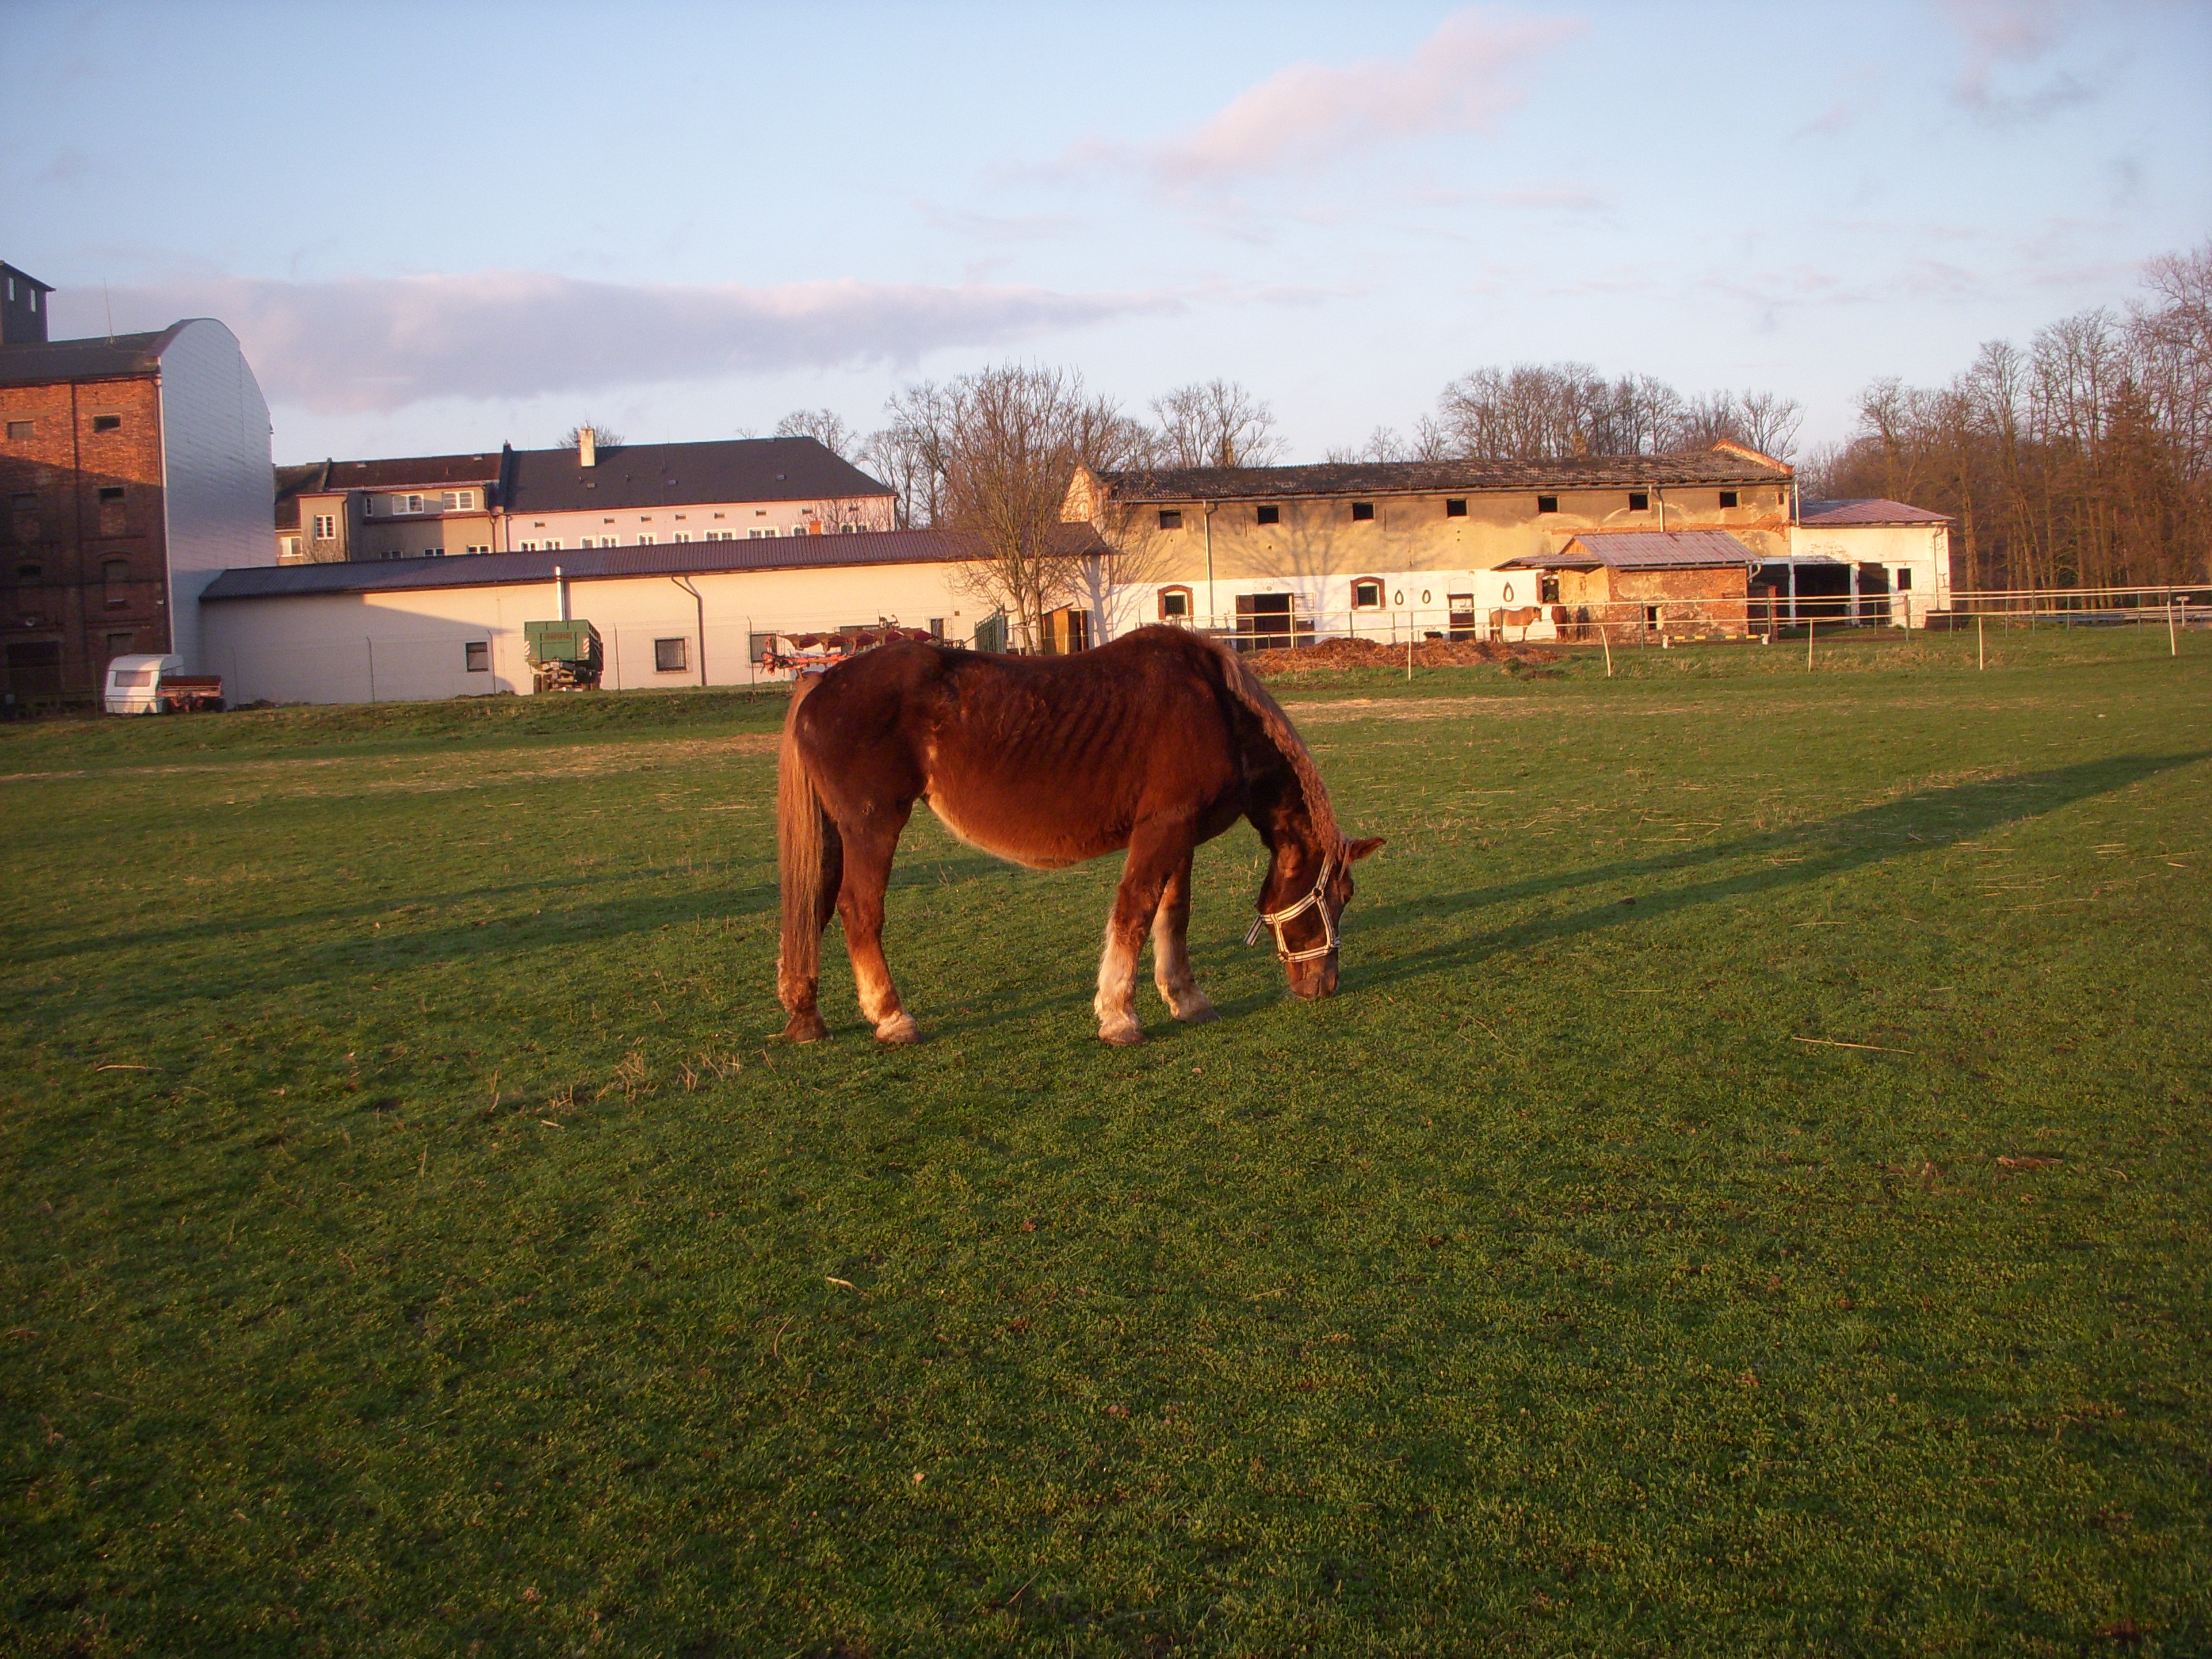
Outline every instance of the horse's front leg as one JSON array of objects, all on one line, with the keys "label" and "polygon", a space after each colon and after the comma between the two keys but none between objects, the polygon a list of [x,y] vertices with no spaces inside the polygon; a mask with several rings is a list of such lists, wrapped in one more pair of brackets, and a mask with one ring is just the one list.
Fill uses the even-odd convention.
[{"label": "horse's front leg", "polygon": [[843,875],[837,907],[844,927],[860,1003],[865,1016],[874,1023],[878,1042],[908,1044],[921,1041],[916,1024],[902,1009],[881,945],[885,891],[898,837],[907,815],[902,811],[860,827],[844,826]]},{"label": "horse's front leg", "polygon": [[1212,1004],[1197,986],[1190,965],[1186,936],[1190,910],[1193,850],[1188,848],[1167,879],[1152,927],[1155,981],[1160,994],[1178,1022],[1204,1023],[1218,1018]]},{"label": "horse's front leg", "polygon": [[1189,856],[1187,835],[1165,838],[1140,831],[1132,843],[1107,926],[1094,1008],[1099,1021],[1101,1040],[1119,1046],[1130,1046],[1144,1041],[1133,1006],[1139,954],[1173,871]]}]

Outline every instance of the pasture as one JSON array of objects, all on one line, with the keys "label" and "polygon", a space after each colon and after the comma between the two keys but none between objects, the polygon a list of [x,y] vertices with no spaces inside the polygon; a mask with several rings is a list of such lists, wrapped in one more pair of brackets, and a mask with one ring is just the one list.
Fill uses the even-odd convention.
[{"label": "pasture", "polygon": [[888,1052],[867,1040],[833,928],[823,996],[833,1040],[802,1049],[775,1042],[774,701],[650,694],[0,728],[9,900],[0,927],[0,1623],[25,1655],[1963,1654],[2199,1653],[2212,1646],[2207,1107],[2212,1097],[2212,638],[1996,635],[1982,673],[1970,638],[1784,647],[1574,655],[1539,675],[1487,668],[1279,680],[1352,832],[1390,837],[1360,873],[1334,1001],[1291,1006],[1267,950],[1241,947],[1260,869],[1249,830],[1200,849],[1191,950],[1223,1021],[1180,1029],[1142,981],[1143,1048],[1101,1046],[1089,1007],[1115,860],[1047,876],[995,866],[918,815],[892,885],[885,944],[926,1044]]}]

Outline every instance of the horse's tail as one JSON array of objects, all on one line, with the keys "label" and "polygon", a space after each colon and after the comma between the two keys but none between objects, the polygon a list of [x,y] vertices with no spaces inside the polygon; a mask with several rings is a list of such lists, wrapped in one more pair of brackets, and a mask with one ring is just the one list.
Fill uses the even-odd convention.
[{"label": "horse's tail", "polygon": [[1225,688],[1235,700],[1255,719],[1271,744],[1278,750],[1298,781],[1314,829],[1323,847],[1334,847],[1342,840],[1328,793],[1309,750],[1281,707],[1237,651],[1217,640],[1206,639],[1206,642],[1220,666]]},{"label": "horse's tail", "polygon": [[801,707],[817,683],[817,676],[801,675],[794,685],[780,745],[777,827],[782,926],[778,968],[778,998],[787,1011],[797,1014],[803,1000],[811,1006],[812,988],[818,979],[821,941],[827,921],[823,876],[828,819],[822,799],[798,745],[796,726]]}]

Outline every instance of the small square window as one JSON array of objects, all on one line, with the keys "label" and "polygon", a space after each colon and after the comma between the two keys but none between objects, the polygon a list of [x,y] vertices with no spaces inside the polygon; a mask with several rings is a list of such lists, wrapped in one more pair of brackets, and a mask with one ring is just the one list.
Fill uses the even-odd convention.
[{"label": "small square window", "polygon": [[686,671],[688,665],[688,638],[680,637],[655,639],[654,650],[656,671],[659,672],[675,672]]},{"label": "small square window", "polygon": [[1445,514],[1447,517],[1463,518],[1467,516],[1467,502],[1465,498],[1448,498],[1444,504]]},{"label": "small square window", "polygon": [[1272,526],[1279,524],[1279,507],[1273,505],[1263,505],[1255,507],[1255,523],[1261,526]]},{"label": "small square window", "polygon": [[103,504],[120,503],[125,499],[125,488],[120,486],[106,486],[99,488],[98,499]]},{"label": "small square window", "polygon": [[11,421],[7,423],[7,436],[11,440],[23,440],[32,438],[34,434],[34,422],[31,421]]},{"label": "small square window", "polygon": [[1638,512],[1649,510],[1650,500],[1648,492],[1635,491],[1629,494],[1628,501],[1629,510]]},{"label": "small square window", "polygon": [[1537,499],[1537,512],[1540,514],[1559,513],[1559,497],[1555,495],[1540,495]]},{"label": "small square window", "polygon": [[1739,492],[1733,490],[1723,490],[1719,493],[1719,507],[1724,509],[1736,507],[1739,504]]},{"label": "small square window", "polygon": [[1354,521],[1372,521],[1376,516],[1374,504],[1370,501],[1354,501],[1352,505],[1352,517]]},{"label": "small square window", "polygon": [[1163,620],[1188,617],[1190,613],[1190,594],[1188,590],[1182,587],[1170,587],[1161,590],[1158,596],[1159,615]]},{"label": "small square window", "polygon": [[465,672],[489,672],[490,668],[490,645],[489,641],[465,642]]},{"label": "small square window", "polygon": [[118,415],[95,415],[93,421],[93,428],[95,433],[107,433],[119,430],[122,425],[122,417]]},{"label": "small square window", "polygon": [[1177,531],[1182,527],[1182,514],[1181,510],[1164,508],[1158,511],[1158,527],[1164,531]]}]

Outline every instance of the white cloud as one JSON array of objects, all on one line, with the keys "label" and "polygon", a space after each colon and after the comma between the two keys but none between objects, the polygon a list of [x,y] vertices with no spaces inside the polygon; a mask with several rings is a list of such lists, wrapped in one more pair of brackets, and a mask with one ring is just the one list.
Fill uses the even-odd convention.
[{"label": "white cloud", "polygon": [[1219,187],[1244,178],[1317,168],[1377,146],[1448,132],[1486,131],[1526,100],[1525,71],[1529,61],[1583,30],[1576,21],[1517,19],[1471,9],[1454,14],[1406,58],[1370,59],[1340,66],[1295,64],[1243,92],[1196,129],[1158,143],[1140,147],[1091,140],[1071,149],[1054,170],[1079,173],[1103,167],[1134,168],[1165,188]]},{"label": "white cloud", "polygon": [[[1128,315],[1182,309],[1183,299],[1170,294],[1064,294],[1026,287],[872,284],[845,279],[756,289],[737,285],[623,285],[519,271],[304,282],[198,276],[112,290],[118,329],[159,328],[183,316],[215,316],[234,329],[270,401],[328,413],[393,410],[439,398],[514,398],[880,362],[905,365],[940,347],[1002,345],[1049,331],[1089,326]],[[96,289],[57,293],[56,335],[99,333],[106,325]]]}]

